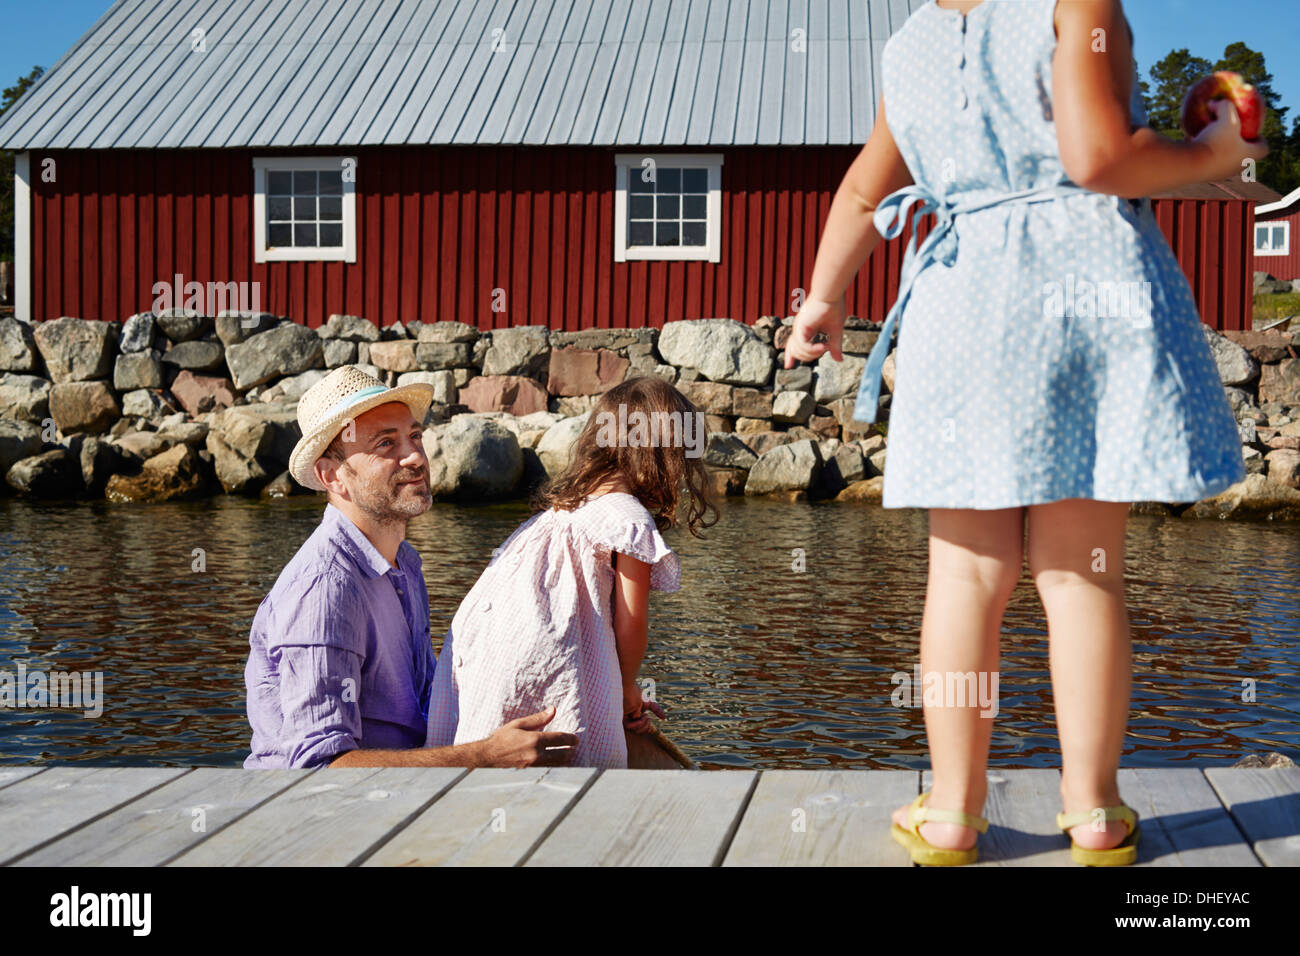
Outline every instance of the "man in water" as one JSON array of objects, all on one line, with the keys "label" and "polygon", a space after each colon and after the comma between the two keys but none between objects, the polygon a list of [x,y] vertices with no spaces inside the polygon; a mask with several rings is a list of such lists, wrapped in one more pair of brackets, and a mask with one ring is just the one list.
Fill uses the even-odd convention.
[{"label": "man in water", "polygon": [[328,493],[329,502],[319,526],[288,563],[254,616],[246,674],[248,718],[254,732],[246,768],[560,765],[570,761],[575,735],[541,730],[554,717],[554,708],[509,722],[483,740],[446,747],[424,748],[435,660],[431,645],[428,597],[418,553],[405,539],[407,521],[432,507],[427,460],[422,447],[422,424],[433,397],[432,386],[421,384],[389,388],[354,366],[343,366],[312,387],[299,402],[298,418],[303,434],[290,459],[290,474],[304,486]]}]

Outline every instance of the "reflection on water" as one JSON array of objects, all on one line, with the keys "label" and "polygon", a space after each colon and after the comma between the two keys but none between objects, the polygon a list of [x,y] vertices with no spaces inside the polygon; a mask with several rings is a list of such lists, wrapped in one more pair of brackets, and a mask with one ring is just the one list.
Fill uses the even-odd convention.
[{"label": "reflection on water", "polygon": [[[312,497],[270,503],[233,499],[151,506],[59,505],[0,500],[0,670],[103,671],[105,703],[98,719],[69,711],[0,709],[0,763],[88,760],[103,764],[240,765],[248,749],[243,680],[250,621],[279,572],[318,521],[322,505]],[[914,666],[926,575],[926,518],[923,512],[731,499],[703,542],[674,530],[666,536],[683,561],[683,590],[652,595],[651,642],[643,669],[670,715],[664,728],[704,766],[914,768],[927,766],[922,712],[891,705],[892,674]],[[1219,522],[1134,517],[1128,538],[1129,590],[1136,661],[1133,714],[1124,764],[1135,767],[1231,762],[1246,752],[1276,750],[1300,756],[1300,525]],[[1005,617],[999,707],[990,762],[1003,767],[1058,766],[1042,609],[1025,574]],[[477,508],[440,505],[412,523],[409,536],[424,558],[435,646],[491,553],[528,514],[521,503]],[[790,570],[795,548],[805,549],[806,573]],[[1257,700],[1242,703],[1243,681],[1255,681]]]}]

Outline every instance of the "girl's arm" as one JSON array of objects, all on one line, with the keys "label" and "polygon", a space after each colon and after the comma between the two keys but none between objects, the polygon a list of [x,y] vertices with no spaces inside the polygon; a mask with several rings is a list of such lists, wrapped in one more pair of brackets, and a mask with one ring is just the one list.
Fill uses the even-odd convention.
[{"label": "girl's arm", "polygon": [[[1269,151],[1262,141],[1242,141],[1235,109],[1224,108],[1221,116],[1191,141],[1173,141],[1145,126],[1131,131],[1129,107],[1133,71],[1130,41],[1120,0],[1071,0],[1057,4],[1058,42],[1053,61],[1053,106],[1060,158],[1071,181],[1094,191],[1128,197],[1142,197],[1190,183],[1221,180],[1240,172],[1243,158],[1262,159]],[[1104,50],[1098,48],[1104,38]]]},{"label": "girl's arm", "polygon": [[642,709],[642,694],[636,680],[648,641],[648,612],[651,565],[626,554],[616,551],[614,598],[614,631],[623,689],[624,715],[639,716]]},{"label": "girl's arm", "polygon": [[[848,169],[834,197],[823,234],[818,246],[808,295],[800,310],[786,346],[785,368],[792,368],[796,361],[815,361],[828,350],[836,361],[841,361],[840,341],[845,316],[844,293],[881,238],[872,219],[877,203],[891,193],[913,183],[913,179],[887,126],[883,96],[878,105],[875,123],[868,141]],[[811,337],[818,332],[826,332],[827,342],[811,343]]]}]

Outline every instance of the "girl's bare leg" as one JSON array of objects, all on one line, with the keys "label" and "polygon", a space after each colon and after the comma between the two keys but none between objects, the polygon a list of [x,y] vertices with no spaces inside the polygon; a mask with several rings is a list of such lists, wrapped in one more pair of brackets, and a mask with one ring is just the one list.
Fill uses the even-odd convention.
[{"label": "girl's bare leg", "polygon": [[[1061,792],[1065,813],[1081,812],[1120,804],[1117,776],[1129,708],[1131,672],[1131,644],[1124,590],[1124,549],[1128,504],[1080,499],[1073,499],[1028,507],[1028,563],[1046,613],[1050,638],[1050,666],[1063,766]],[[1101,826],[1088,823],[1069,831],[1074,842],[1091,849],[1111,848],[1123,841],[1127,827],[1116,820]]]},{"label": "girl's bare leg", "polygon": [[[999,638],[1003,612],[1021,574],[1024,533],[1024,508],[996,510],[930,509],[929,568],[920,650],[922,676],[975,673],[986,681],[999,667]],[[987,790],[986,769],[993,717],[980,717],[981,706],[976,700],[965,706],[925,707],[924,713],[934,778],[926,806],[981,815]],[[936,847],[962,849],[974,846],[977,831],[959,824],[925,823],[919,828],[922,837]],[[906,825],[907,807],[901,807],[892,818],[901,825]]]}]

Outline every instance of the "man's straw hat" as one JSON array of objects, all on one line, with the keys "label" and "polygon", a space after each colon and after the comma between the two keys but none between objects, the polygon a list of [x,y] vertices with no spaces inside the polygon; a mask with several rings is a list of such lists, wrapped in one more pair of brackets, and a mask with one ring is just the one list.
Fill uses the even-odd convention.
[{"label": "man's straw hat", "polygon": [[316,477],[313,470],[316,462],[347,422],[382,404],[401,402],[409,407],[414,418],[422,425],[434,396],[433,386],[423,383],[416,383],[390,388],[372,376],[350,364],[337,368],[308,390],[299,400],[297,416],[302,435],[292,452],[289,463],[290,474],[303,486],[319,491],[326,490]]}]

